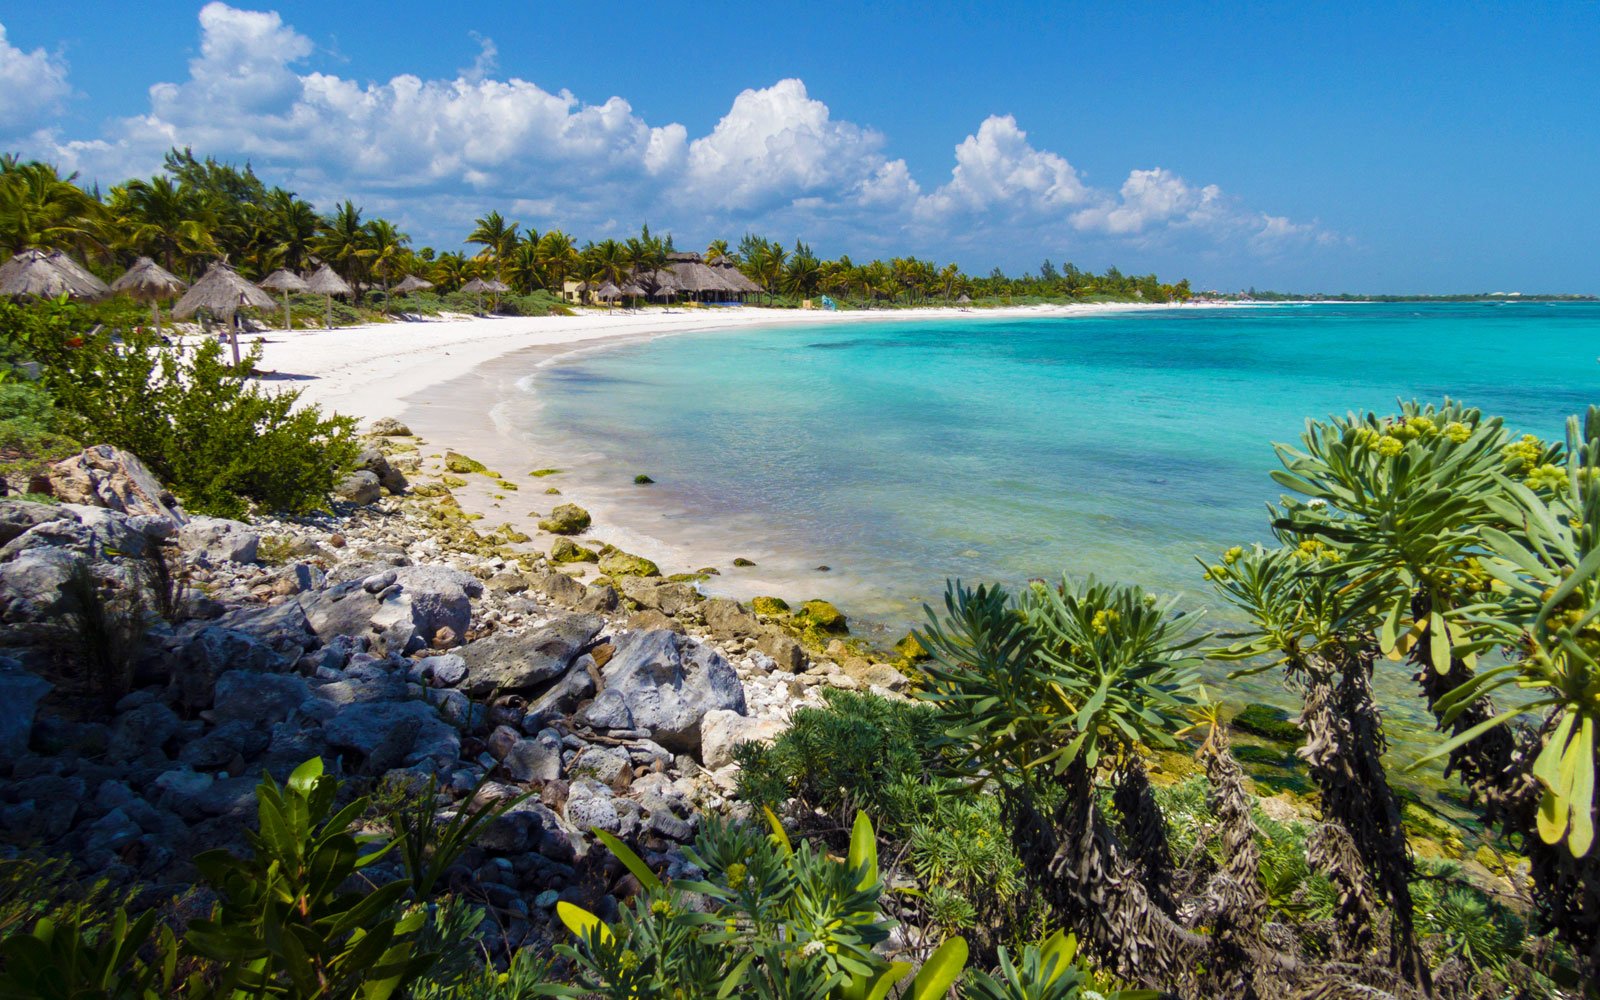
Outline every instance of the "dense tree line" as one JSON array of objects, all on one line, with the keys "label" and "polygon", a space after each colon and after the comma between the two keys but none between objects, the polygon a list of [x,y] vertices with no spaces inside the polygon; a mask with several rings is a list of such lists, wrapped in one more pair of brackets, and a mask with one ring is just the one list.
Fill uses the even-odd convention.
[{"label": "dense tree line", "polygon": [[[567,281],[634,283],[653,296],[655,277],[676,250],[671,236],[654,236],[646,225],[637,236],[586,241],[555,227],[542,232],[493,210],[476,219],[462,242],[476,252],[419,246],[391,220],[370,216],[348,199],[325,214],[291,191],[264,183],[248,164],[242,168],[176,148],[167,154],[162,172],[153,178],[133,178],[106,191],[88,190],[50,164],[0,156],[0,249],[9,255],[31,246],[68,249],[108,275],[147,255],[180,276],[195,279],[213,261],[224,260],[256,280],[281,267],[300,272],[324,261],[355,288],[386,289],[409,274],[425,278],[446,293],[476,278],[494,278],[523,296],[542,290],[558,296]],[[1124,275],[1114,266],[1097,275],[1068,263],[1059,270],[1046,259],[1037,275],[1008,276],[997,268],[986,277],[969,276],[957,265],[907,256],[856,263],[848,254],[826,260],[799,239],[791,245],[748,233],[736,243],[714,239],[701,254],[708,264],[731,264],[768,291],[768,301],[808,299],[823,295],[863,305],[919,305],[959,299],[1026,300],[1140,299],[1155,302],[1187,300],[1189,282],[1163,283],[1154,275]]]}]

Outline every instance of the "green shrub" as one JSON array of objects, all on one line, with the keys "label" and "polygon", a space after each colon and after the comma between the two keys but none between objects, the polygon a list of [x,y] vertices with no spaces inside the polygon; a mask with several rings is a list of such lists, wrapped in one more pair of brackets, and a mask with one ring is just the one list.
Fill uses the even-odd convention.
[{"label": "green shrub", "polygon": [[801,709],[794,714],[790,727],[769,746],[747,743],[734,750],[739,766],[739,798],[757,804],[777,806],[791,797],[842,818],[861,808],[881,817],[887,830],[903,831],[923,803],[907,801],[906,788],[896,789],[904,777],[919,783],[927,779],[941,730],[934,711],[927,707],[834,689],[826,693],[826,707]]},{"label": "green shrub", "polygon": [[359,453],[353,419],[323,414],[316,406],[296,407],[298,392],[265,391],[249,377],[261,354],[256,347],[238,368],[230,364],[219,341],[207,337],[191,349],[164,344],[147,332],[130,332],[120,345],[106,331],[86,329],[84,315],[65,302],[22,306],[0,303],[0,339],[20,344],[44,365],[43,380],[54,398],[56,422],[61,432],[91,443],[109,443],[137,454],[185,503],[200,512],[241,517],[253,505],[293,514],[318,509]]}]

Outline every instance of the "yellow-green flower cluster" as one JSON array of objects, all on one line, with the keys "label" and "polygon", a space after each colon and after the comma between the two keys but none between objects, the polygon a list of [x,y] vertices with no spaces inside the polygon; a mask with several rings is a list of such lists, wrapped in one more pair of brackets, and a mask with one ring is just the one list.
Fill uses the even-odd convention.
[{"label": "yellow-green flower cluster", "polygon": [[1503,455],[1507,462],[1525,472],[1532,471],[1539,463],[1545,452],[1545,446],[1535,435],[1525,434],[1519,440],[1508,445],[1503,450]]},{"label": "yellow-green flower cluster", "polygon": [[1439,435],[1439,429],[1431,418],[1419,414],[1410,417],[1393,419],[1385,429],[1385,434],[1403,441],[1422,438],[1431,438]]},{"label": "yellow-green flower cluster", "polygon": [[1339,563],[1342,559],[1342,554],[1332,546],[1319,539],[1305,539],[1297,544],[1294,550],[1294,557],[1303,562],[1322,561],[1332,563]]},{"label": "yellow-green flower cluster", "polygon": [[1443,431],[1444,436],[1454,443],[1459,444],[1465,443],[1471,436],[1473,430],[1467,425],[1459,421],[1452,421],[1446,425]]},{"label": "yellow-green flower cluster", "polygon": [[1567,471],[1556,465],[1547,463],[1528,470],[1524,480],[1525,484],[1532,490],[1540,490],[1559,491],[1565,488],[1568,483]]},{"label": "yellow-green flower cluster", "polygon": [[1115,609],[1103,609],[1096,612],[1091,621],[1091,627],[1098,635],[1107,635],[1112,626],[1120,620],[1120,614]]}]

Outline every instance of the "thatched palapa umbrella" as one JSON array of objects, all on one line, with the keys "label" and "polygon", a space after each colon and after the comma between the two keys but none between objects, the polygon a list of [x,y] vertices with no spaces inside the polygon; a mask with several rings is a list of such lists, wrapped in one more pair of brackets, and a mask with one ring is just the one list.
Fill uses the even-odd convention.
[{"label": "thatched palapa umbrella", "polygon": [[473,279],[462,286],[461,290],[465,292],[473,292],[477,294],[478,314],[483,314],[482,296],[486,292],[497,294],[509,291],[509,287],[497,280]]},{"label": "thatched palapa umbrella", "polygon": [[424,291],[434,288],[434,283],[415,275],[408,275],[398,283],[390,290],[394,294],[406,295],[413,292]]},{"label": "thatched palapa umbrella", "polygon": [[970,297],[966,293],[962,293],[956,300],[956,303],[963,306],[970,305],[971,301]]},{"label": "thatched palapa umbrella", "polygon": [[595,292],[595,297],[599,300],[605,302],[610,302],[618,300],[623,294],[616,284],[608,280],[602,284]]},{"label": "thatched palapa umbrella", "polygon": [[30,296],[41,298],[52,298],[65,294],[74,299],[96,299],[109,294],[110,289],[105,283],[60,251],[29,249],[17,254],[0,267],[0,295],[13,297]]},{"label": "thatched palapa umbrella", "polygon": [[[173,316],[180,318],[193,315],[203,309],[209,314],[231,321],[240,308],[273,309],[276,304],[269,294],[245,279],[226,263],[219,262],[213,264],[204,276],[194,284],[173,309]],[[230,321],[230,338],[235,366],[241,361],[238,343],[237,326]]]},{"label": "thatched palapa umbrella", "polygon": [[307,282],[294,272],[287,269],[279,269],[260,282],[260,287],[273,291],[279,291],[283,294],[284,327],[286,331],[291,329],[292,320],[289,296],[291,292],[302,292],[308,290]]},{"label": "thatched palapa umbrella", "polygon": [[140,257],[128,271],[114,281],[110,287],[112,292],[127,295],[136,300],[151,302],[152,320],[158,337],[161,332],[160,300],[177,296],[189,287],[186,283],[147,257]]},{"label": "thatched palapa umbrella", "polygon": [[332,328],[331,299],[334,295],[347,296],[353,294],[352,287],[336,274],[329,265],[325,264],[306,282],[308,291],[325,295],[326,303],[326,327]]}]

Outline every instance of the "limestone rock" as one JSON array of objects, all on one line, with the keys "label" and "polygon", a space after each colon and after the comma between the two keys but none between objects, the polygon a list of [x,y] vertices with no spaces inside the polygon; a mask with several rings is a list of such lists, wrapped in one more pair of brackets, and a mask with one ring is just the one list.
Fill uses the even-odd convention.
[{"label": "limestone rock", "polygon": [[34,526],[54,521],[76,518],[72,510],[63,505],[42,503],[15,499],[0,500],[0,547],[7,544]]},{"label": "limestone rock", "polygon": [[576,504],[562,504],[555,507],[549,516],[539,522],[540,529],[557,535],[570,535],[577,534],[587,529],[591,523],[590,513]]},{"label": "limestone rock", "polygon": [[373,436],[396,437],[408,437],[413,436],[411,429],[405,424],[396,418],[392,417],[382,417],[373,421],[369,428],[368,433]]},{"label": "limestone rock", "polygon": [[[393,701],[375,703],[359,702],[344,706],[324,727],[324,737],[330,747],[357,752],[371,759],[379,750],[388,750],[400,759],[399,767],[430,759],[439,767],[451,766],[459,756],[460,742],[456,730],[443,720],[433,708],[421,701]],[[390,733],[395,731],[411,733],[404,746],[395,747]]]},{"label": "limestone rock", "polygon": [[505,692],[528,690],[562,675],[605,625],[603,619],[586,615],[570,615],[537,629],[517,633],[501,632],[466,645],[459,653],[467,664],[468,674],[461,687],[469,696],[482,697],[498,690]]},{"label": "limestone rock", "polygon": [[671,617],[695,605],[702,597],[689,583],[669,582],[632,576],[621,576],[617,581],[623,596],[643,609],[655,610]]},{"label": "limestone rock", "polygon": [[802,672],[806,667],[808,658],[804,648],[794,639],[786,635],[778,634],[771,634],[760,639],[757,644],[757,649],[772,659],[779,669],[792,673]]},{"label": "limestone rock", "polygon": [[608,547],[603,550],[599,560],[599,570],[603,575],[614,578],[637,577],[660,577],[660,570],[656,563],[646,558],[628,553],[613,547]]},{"label": "limestone rock", "polygon": [[596,552],[578,545],[570,539],[563,537],[557,539],[552,545],[549,557],[552,562],[560,563],[599,562],[599,557]]},{"label": "limestone rock", "polygon": [[725,598],[713,598],[705,601],[700,610],[708,627],[716,634],[720,636],[740,638],[752,637],[761,634],[760,622],[736,601]]},{"label": "limestone rock", "polygon": [[700,749],[700,724],[705,712],[720,708],[743,714],[746,709],[743,687],[733,667],[713,648],[665,630],[633,633],[618,640],[616,653],[602,671],[606,691],[614,691],[625,700],[636,727],[650,730],[655,740],[670,749],[691,752]]},{"label": "limestone rock", "polygon": [[11,761],[26,753],[38,703],[52,687],[47,681],[23,670],[17,661],[0,657],[0,760]]},{"label": "limestone rock", "polygon": [[378,475],[368,470],[360,469],[347,475],[335,486],[334,493],[338,499],[362,506],[377,502],[381,496],[381,483]]},{"label": "limestone rock", "polygon": [[516,741],[508,750],[501,762],[507,774],[519,782],[548,781],[561,778],[562,764],[562,741],[559,733],[551,729],[543,729],[535,737]]},{"label": "limestone rock", "polygon": [[181,526],[188,519],[179,505],[135,455],[109,445],[97,445],[53,465],[47,474],[51,494],[64,502],[104,507],[131,515],[157,515]]},{"label": "limestone rock", "polygon": [[260,539],[260,535],[243,522],[222,518],[196,516],[178,530],[178,542],[181,550],[191,557],[202,557],[209,564],[234,563],[248,564],[256,561]]},{"label": "limestone rock", "polygon": [[769,743],[789,727],[787,722],[773,718],[752,718],[727,709],[714,709],[706,713],[701,722],[701,762],[706,768],[714,770],[734,762],[733,750],[737,745],[748,742]]},{"label": "limestone rock", "polygon": [[534,578],[534,588],[560,607],[575,608],[586,598],[587,590],[582,583],[562,573],[546,573]]}]

